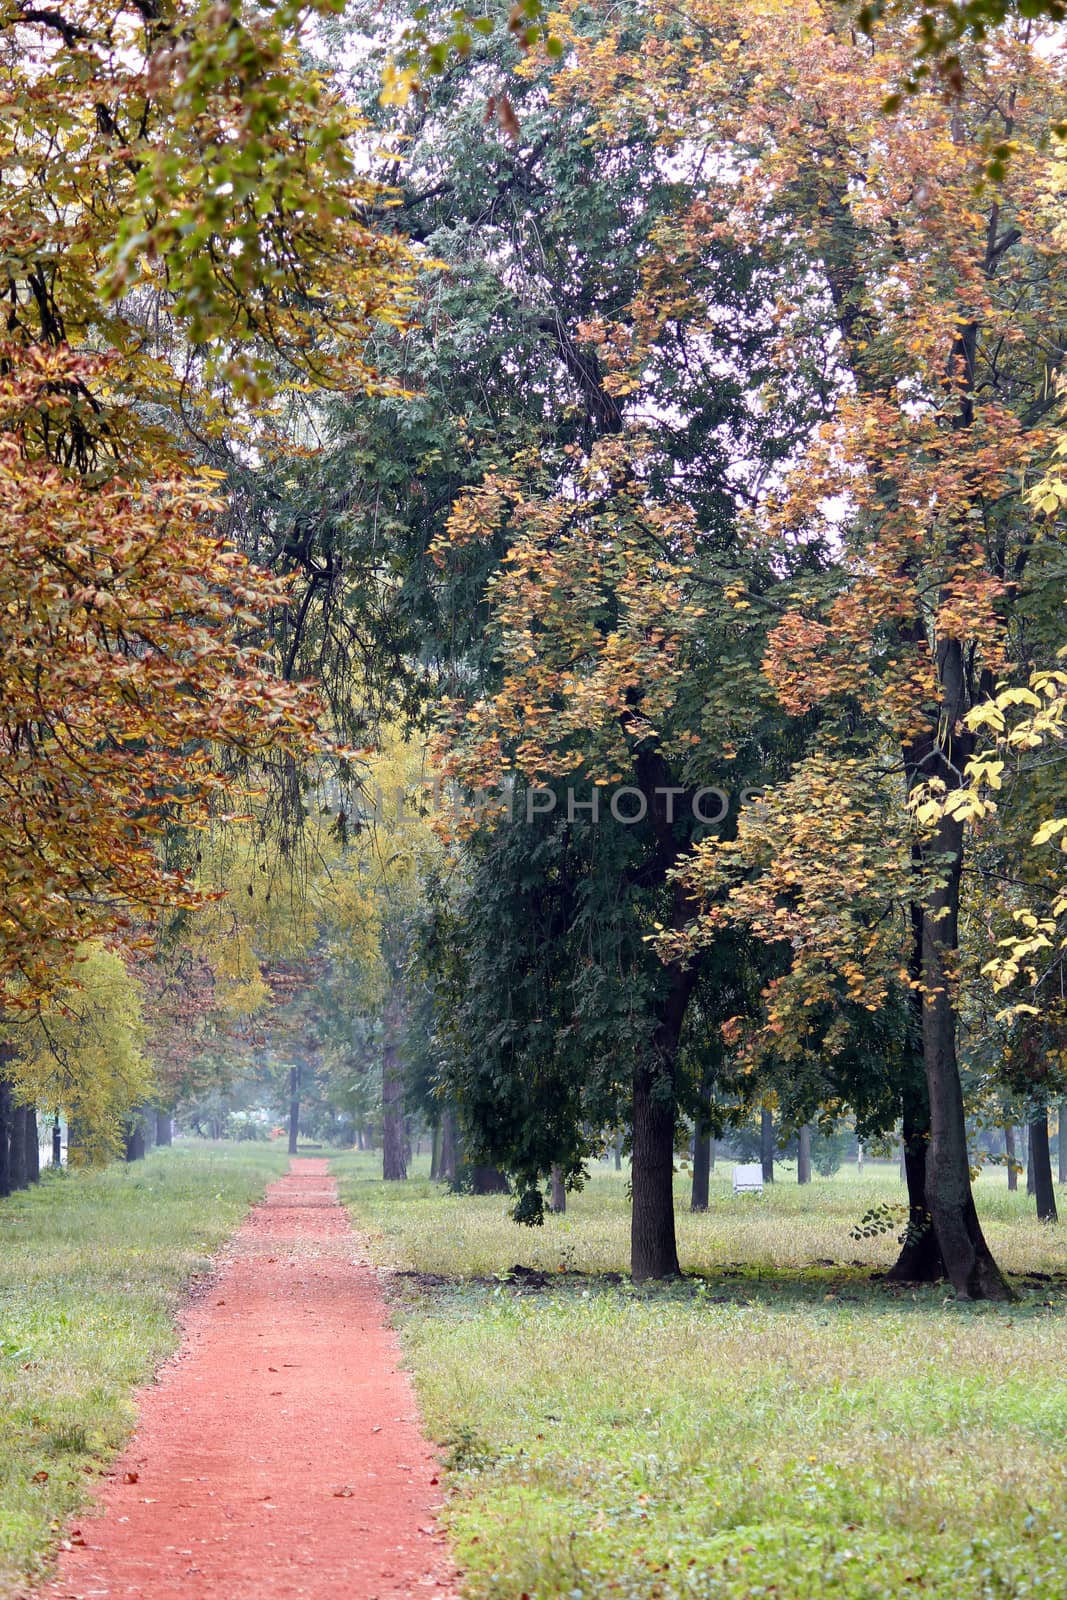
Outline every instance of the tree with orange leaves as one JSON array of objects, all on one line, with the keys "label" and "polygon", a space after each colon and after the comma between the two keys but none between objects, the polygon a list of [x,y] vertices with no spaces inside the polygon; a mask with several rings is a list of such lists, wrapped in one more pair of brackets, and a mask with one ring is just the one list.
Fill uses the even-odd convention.
[{"label": "tree with orange leaves", "polygon": [[277,681],[256,642],[288,595],[219,537],[220,478],[201,467],[204,440],[225,430],[230,447],[253,448],[257,429],[271,429],[270,401],[290,389],[341,388],[366,379],[365,344],[380,320],[402,321],[410,263],[399,239],[374,225],[381,192],[361,171],[359,124],[327,81],[300,61],[298,39],[316,7],[291,0],[276,9],[163,1],[106,7],[79,0],[39,8],[15,2],[0,7],[0,234],[4,244],[6,323],[0,351],[0,841],[0,1003],[10,1015],[27,1011],[67,980],[70,955],[89,937],[122,938],[148,910],[200,901],[176,844],[219,809],[245,808],[251,767],[292,762],[320,743],[317,703],[307,690]]}]

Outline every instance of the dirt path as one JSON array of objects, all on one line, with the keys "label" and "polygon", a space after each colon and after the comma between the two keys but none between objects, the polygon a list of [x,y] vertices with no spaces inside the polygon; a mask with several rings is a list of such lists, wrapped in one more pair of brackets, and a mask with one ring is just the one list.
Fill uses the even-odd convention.
[{"label": "dirt path", "polygon": [[454,1574],[433,1517],[439,1498],[434,1460],[419,1430],[414,1401],[376,1281],[337,1197],[325,1160],[295,1160],[289,1176],[274,1184],[235,1237],[231,1254],[210,1293],[186,1315],[181,1351],[140,1399],[138,1429],[101,1496],[101,1509],[77,1524],[60,1559],[58,1579],[44,1592],[48,1600],[336,1600],[451,1599]]}]

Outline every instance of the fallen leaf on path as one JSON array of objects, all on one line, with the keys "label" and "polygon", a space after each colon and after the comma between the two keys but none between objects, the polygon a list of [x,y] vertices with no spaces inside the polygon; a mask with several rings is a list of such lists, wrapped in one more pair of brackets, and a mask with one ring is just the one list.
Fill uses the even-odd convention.
[{"label": "fallen leaf on path", "polygon": [[354,1491],[350,1485],[345,1485],[333,1491],[333,1497],[350,1498],[354,1496]]},{"label": "fallen leaf on path", "polygon": [[136,1484],[139,1480],[139,1473],[134,1470],[124,1472],[122,1481],[126,1484]]}]

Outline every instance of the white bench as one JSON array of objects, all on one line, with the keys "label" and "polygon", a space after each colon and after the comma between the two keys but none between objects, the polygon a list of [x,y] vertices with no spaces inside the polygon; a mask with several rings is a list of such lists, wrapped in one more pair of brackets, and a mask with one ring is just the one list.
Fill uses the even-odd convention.
[{"label": "white bench", "polygon": [[761,1163],[735,1165],[733,1171],[733,1191],[735,1195],[742,1192],[762,1194],[764,1185],[762,1167]]}]

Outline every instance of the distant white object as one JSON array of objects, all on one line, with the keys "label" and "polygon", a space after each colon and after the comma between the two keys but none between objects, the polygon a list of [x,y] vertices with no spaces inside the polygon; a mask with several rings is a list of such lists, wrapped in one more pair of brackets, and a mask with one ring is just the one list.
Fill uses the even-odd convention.
[{"label": "distant white object", "polygon": [[733,1171],[733,1190],[734,1194],[745,1192],[763,1193],[763,1175],[761,1163],[735,1165]]}]

